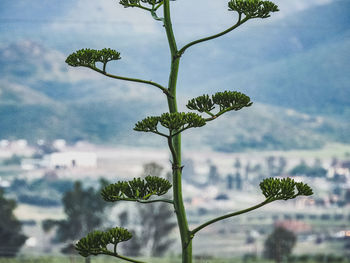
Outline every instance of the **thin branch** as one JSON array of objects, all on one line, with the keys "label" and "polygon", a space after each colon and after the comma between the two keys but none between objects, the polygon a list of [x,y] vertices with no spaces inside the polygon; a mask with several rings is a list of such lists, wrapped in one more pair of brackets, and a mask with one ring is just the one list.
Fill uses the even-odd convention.
[{"label": "thin branch", "polygon": [[[223,114],[234,109],[233,106],[231,107],[229,107],[224,110],[222,110],[215,114],[210,114],[212,117],[208,118],[205,119],[206,122],[211,121],[217,118]],[[207,113],[209,114],[208,112]]]},{"label": "thin branch", "polygon": [[151,9],[143,6],[139,4],[129,4],[129,7],[135,7],[143,9],[147,11],[151,11]]},{"label": "thin branch", "polygon": [[178,53],[180,57],[189,47],[190,47],[196,44],[213,39],[217,38],[230,32],[250,19],[250,17],[246,17],[243,19],[241,19],[241,14],[239,14],[238,22],[236,24],[229,28],[217,34],[194,41],[189,43],[180,49]]},{"label": "thin branch", "polygon": [[211,121],[217,118],[217,117],[215,114],[213,117],[207,118],[204,120],[207,122]]},{"label": "thin branch", "polygon": [[184,128],[179,130],[175,133],[171,135],[173,137],[179,134],[188,129],[192,127],[193,126],[186,126],[188,127],[184,127]]},{"label": "thin branch", "polygon": [[150,12],[154,20],[155,19],[157,21],[163,21],[164,23],[164,18],[162,18],[158,17],[157,13],[156,12],[158,8],[162,5],[162,1],[161,3],[157,5],[157,6],[156,8],[154,3],[152,6],[152,10],[151,8]]},{"label": "thin branch", "polygon": [[150,12],[154,20],[155,19],[157,21],[163,21],[164,23],[164,18],[158,17],[158,14],[157,16],[156,11],[152,10]]},{"label": "thin branch", "polygon": [[144,7],[140,5],[138,7],[145,10],[150,11],[152,10],[149,8]]},{"label": "thin branch", "polygon": [[[133,200],[140,203],[150,203],[159,202],[163,202],[173,204],[173,201],[169,199],[162,199],[146,200],[141,200],[135,199],[137,200]],[[124,200],[127,201],[134,201],[132,200]]]},{"label": "thin branch", "polygon": [[214,114],[209,111],[203,111],[212,117],[215,117],[215,114]]},{"label": "thin branch", "polygon": [[135,202],[149,204],[147,203],[163,202],[173,204],[173,201],[169,199],[159,199],[147,200],[143,200],[132,198],[119,198],[118,201],[131,201]]},{"label": "thin branch", "polygon": [[159,3],[154,9],[155,12],[159,7],[161,7],[163,5],[163,1]]},{"label": "thin branch", "polygon": [[127,261],[135,263],[146,263],[146,262],[135,260],[137,259],[133,259],[125,256],[120,255],[116,253],[111,252],[111,251],[106,250],[101,254],[103,254],[116,257],[124,260]]},{"label": "thin branch", "polygon": [[157,130],[153,131],[152,132],[156,134],[164,137],[169,138],[169,136],[160,132]]},{"label": "thin branch", "polygon": [[141,83],[152,85],[160,89],[168,96],[172,97],[169,92],[168,89],[157,83],[150,81],[140,79],[124,77],[122,76],[113,75],[105,72],[95,67],[87,67],[108,77],[116,79]]},{"label": "thin branch", "polygon": [[249,208],[235,212],[222,216],[215,218],[201,225],[194,229],[190,232],[192,238],[194,237],[195,233],[196,233],[207,226],[216,222],[227,218],[236,216],[241,214],[246,213],[261,207],[273,201],[270,199],[266,199],[265,201],[259,204]]}]

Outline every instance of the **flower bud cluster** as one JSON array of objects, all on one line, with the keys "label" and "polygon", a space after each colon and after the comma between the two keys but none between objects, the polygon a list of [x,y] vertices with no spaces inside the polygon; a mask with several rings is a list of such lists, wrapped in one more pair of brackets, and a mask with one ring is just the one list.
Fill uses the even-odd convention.
[{"label": "flower bud cluster", "polygon": [[277,200],[285,200],[292,199],[300,195],[309,196],[313,194],[312,189],[308,185],[301,182],[296,182],[290,178],[282,178],[284,179],[276,178],[267,178],[260,183],[260,187],[264,196],[272,201]]},{"label": "flower bud cluster", "polygon": [[132,235],[127,229],[119,227],[115,227],[117,228],[112,228],[104,232],[100,231],[94,231],[90,233],[85,237],[79,240],[75,247],[79,254],[85,257],[92,255],[105,254],[109,252],[112,253],[106,248],[110,244],[116,246],[118,243],[126,241],[132,238]]},{"label": "flower bud cluster", "polygon": [[68,56],[65,62],[69,65],[75,67],[82,66],[86,67],[95,68],[96,66],[96,62],[100,62],[104,65],[106,65],[109,61],[121,59],[120,54],[120,53],[114,50],[105,48],[101,50],[89,49],[82,49],[75,52]]},{"label": "flower bud cluster", "polygon": [[279,11],[278,6],[275,4],[269,1],[255,0],[232,0],[228,2],[229,11],[235,11],[246,16],[250,18],[266,18],[270,17],[270,13]]},{"label": "flower bud cluster", "polygon": [[160,196],[166,194],[168,190],[172,187],[171,183],[167,180],[156,176],[148,176],[144,179],[140,178],[135,178],[129,181],[118,181],[117,183],[106,186],[101,192],[102,197],[106,201],[112,202],[117,201],[128,199],[143,200],[147,200],[153,195]]}]

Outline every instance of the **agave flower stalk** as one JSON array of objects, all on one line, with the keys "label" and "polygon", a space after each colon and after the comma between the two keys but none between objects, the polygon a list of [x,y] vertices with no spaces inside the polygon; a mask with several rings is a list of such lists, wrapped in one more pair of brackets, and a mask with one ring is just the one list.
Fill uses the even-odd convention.
[{"label": "agave flower stalk", "polygon": [[[228,10],[236,14],[237,19],[230,27],[216,34],[192,41],[179,48],[176,41],[173,31],[170,0],[120,0],[120,4],[126,8],[139,8],[150,13],[152,18],[164,25],[170,52],[170,71],[167,85],[162,85],[158,83],[141,79],[116,75],[107,72],[107,64],[112,61],[121,60],[120,53],[112,49],[95,50],[91,49],[81,49],[69,55],[66,61],[70,66],[76,67],[80,66],[89,68],[108,77],[120,80],[142,83],[160,89],[166,96],[169,111],[158,116],[150,116],[136,123],[134,131],[153,133],[163,137],[169,148],[172,160],[172,183],[164,179],[148,175],[145,179],[135,178],[131,181],[119,182],[107,186],[101,193],[105,201],[112,202],[130,201],[145,204],[156,202],[164,202],[173,206],[177,219],[181,242],[182,263],[192,263],[192,241],[196,234],[209,225],[225,219],[249,212],[277,200],[288,200],[301,195],[307,196],[312,194],[311,188],[303,183],[298,183],[289,178],[285,179],[267,178],[260,183],[260,188],[266,199],[261,203],[243,210],[229,213],[207,221],[192,229],[189,227],[183,199],[182,186],[181,134],[188,129],[203,127],[207,123],[230,111],[237,111],[252,105],[249,96],[237,91],[230,91],[218,92],[212,95],[205,94],[187,101],[187,109],[199,112],[179,112],[178,108],[176,91],[179,67],[181,58],[189,48],[206,41],[212,40],[228,33],[250,20],[259,18],[264,19],[269,17],[273,13],[279,11],[277,6],[270,1],[256,0],[229,0],[228,5]],[[105,254],[127,261],[137,263],[141,261],[120,255],[117,249],[118,243],[125,242],[132,238],[132,234],[124,228],[117,227],[106,231],[94,231],[83,238],[76,244],[76,248],[81,255],[85,257],[92,255]],[[157,197],[165,194],[172,187],[172,199],[166,199]],[[157,11],[163,7],[163,17],[159,17]],[[163,129],[169,131],[164,134]],[[98,67],[101,63],[103,67]],[[205,114],[206,118],[201,115]]]}]

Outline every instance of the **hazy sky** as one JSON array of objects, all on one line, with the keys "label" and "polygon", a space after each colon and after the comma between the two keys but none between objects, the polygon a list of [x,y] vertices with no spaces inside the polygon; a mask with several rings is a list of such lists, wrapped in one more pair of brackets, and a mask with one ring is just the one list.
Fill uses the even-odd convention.
[{"label": "hazy sky", "polygon": [[[63,36],[72,37],[77,34],[81,35],[120,36],[133,38],[137,36],[141,42],[146,41],[145,35],[159,38],[163,37],[162,27],[160,23],[152,19],[149,13],[136,8],[123,8],[116,0],[77,0],[73,1],[65,0],[30,0],[0,0],[0,30],[1,34],[0,39],[2,43],[13,40],[27,38],[40,39],[44,42],[59,46]],[[236,14],[227,11],[227,1],[211,0],[178,0],[171,3],[175,32],[179,40],[191,39],[196,36],[201,36],[227,28],[236,20]],[[274,2],[279,5],[281,11],[270,18],[268,23],[272,23],[292,13],[304,10],[315,5],[327,4],[333,0],[278,0]]]}]

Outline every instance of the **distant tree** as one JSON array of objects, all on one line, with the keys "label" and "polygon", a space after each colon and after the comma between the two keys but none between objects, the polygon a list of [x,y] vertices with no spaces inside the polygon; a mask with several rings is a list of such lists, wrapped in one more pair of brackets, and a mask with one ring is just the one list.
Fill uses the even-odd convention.
[{"label": "distant tree", "polygon": [[280,227],[276,227],[273,232],[269,235],[265,242],[264,247],[264,256],[265,258],[275,260],[275,262],[280,263],[281,263],[283,259],[288,257],[291,253],[293,248],[295,245],[296,241],[296,237],[294,233],[289,231],[284,228]]},{"label": "distant tree", "polygon": [[287,161],[286,158],[281,156],[280,158],[279,156],[278,162],[278,166],[277,171],[278,175],[281,175],[285,170],[287,165]]},{"label": "distant tree", "polygon": [[219,175],[217,166],[216,166],[212,164],[211,164],[209,168],[208,183],[208,184],[213,185],[219,184],[218,183],[220,179],[220,175]]},{"label": "distant tree", "polygon": [[266,174],[264,173],[262,164],[255,164],[252,169],[251,171],[255,174],[254,179],[255,181],[262,180],[266,177]]},{"label": "distant tree", "polygon": [[40,144],[37,144],[37,150],[36,154],[38,157],[46,154],[50,154],[58,151],[53,145],[51,142],[44,142]]},{"label": "distant tree", "polygon": [[[136,257],[141,255],[141,253],[142,245],[141,240],[136,231],[131,231],[133,238],[129,240],[128,245],[124,246],[126,244],[121,244],[122,251],[127,255]],[[127,227],[130,222],[130,215],[128,211],[124,209],[119,215],[119,225],[122,227]]]},{"label": "distant tree", "polygon": [[151,207],[140,206],[139,209],[140,217],[143,218],[142,225],[142,234],[140,237],[142,241],[143,246],[150,248],[150,252],[151,256],[156,256],[156,257],[164,255],[168,250],[174,241],[170,236],[170,234],[176,226],[176,223],[172,218],[174,212],[170,209],[168,205],[163,203],[158,204],[150,204]]},{"label": "distant tree", "polygon": [[336,185],[333,189],[333,194],[340,196],[342,195],[342,193],[343,189],[339,186],[341,185]]},{"label": "distant tree", "polygon": [[266,160],[267,168],[269,176],[278,176],[282,174],[286,168],[287,162],[285,158],[281,156],[278,158],[277,158],[273,156],[270,156],[266,158]]},{"label": "distant tree", "polygon": [[243,263],[254,262],[258,261],[257,260],[257,256],[253,253],[247,253],[243,255],[242,259]]},{"label": "distant tree", "polygon": [[[160,256],[164,255],[173,243],[175,241],[170,236],[170,234],[176,226],[176,222],[172,219],[174,212],[166,203],[153,203],[146,206],[138,206],[138,218],[142,218],[140,231],[134,231],[133,234],[134,238],[130,240],[130,244],[124,248],[124,252],[128,255],[133,256],[140,256],[142,247],[147,247],[151,256]],[[151,163],[144,165],[143,175],[146,176],[151,175],[160,177],[162,174],[163,167],[155,163]]]},{"label": "distant tree", "polygon": [[275,174],[275,159],[277,159],[273,156],[269,156],[266,158],[266,162],[269,176],[274,176]]},{"label": "distant tree", "polygon": [[133,238],[129,240],[128,245],[121,244],[123,252],[125,255],[130,256],[137,257],[141,255],[141,251],[143,247],[143,246],[140,235],[135,231],[131,231]]},{"label": "distant tree", "polygon": [[305,214],[299,213],[296,214],[296,219],[299,220],[303,220],[305,218]]},{"label": "distant tree", "polygon": [[[174,211],[165,203],[154,203],[149,205],[152,207],[139,206],[139,210],[140,218],[143,218],[142,225],[142,244],[150,247],[150,252],[152,256],[160,256],[164,255],[173,243],[174,241],[170,236],[170,234],[177,225],[173,218]],[[149,163],[144,166],[144,176],[151,175],[160,177],[162,174],[163,167],[155,163]]]},{"label": "distant tree", "polygon": [[[344,246],[345,251],[350,251],[350,238],[346,238]],[[349,255],[349,252],[348,253]]]},{"label": "distant tree", "polygon": [[239,158],[236,158],[235,160],[234,167],[236,170],[236,172],[240,172],[238,171],[240,170],[242,166],[241,162]]},{"label": "distant tree", "polygon": [[227,179],[228,186],[230,182],[231,183],[231,187],[228,187],[228,189],[232,189],[232,184],[234,179],[235,184],[235,188],[238,190],[241,190],[242,188],[242,184],[243,184],[241,176],[241,169],[242,165],[240,159],[238,158],[236,158],[234,165],[233,165],[235,169],[235,179],[231,174]]},{"label": "distant tree", "polygon": [[346,203],[350,203],[350,189],[347,189],[345,193],[345,194],[344,198]]},{"label": "distant tree", "polygon": [[11,156],[11,157],[4,160],[3,161],[3,165],[9,166],[10,165],[20,165],[21,163],[22,157],[15,154]]},{"label": "distant tree", "polygon": [[248,162],[245,167],[245,180],[248,181],[249,179],[249,175],[252,170],[252,167],[250,162],[248,160]]},{"label": "distant tree", "polygon": [[339,161],[336,157],[332,157],[331,166],[332,167],[336,166],[337,165]]},{"label": "distant tree", "polygon": [[226,181],[227,189],[231,190],[232,188],[233,190],[234,178],[232,174],[228,174],[226,177]]},{"label": "distant tree", "polygon": [[315,158],[314,163],[314,165],[312,166],[317,167],[322,167],[323,165],[322,160],[319,158]]},{"label": "distant tree", "polygon": [[235,179],[235,183],[237,191],[238,190],[242,190],[242,187],[243,181],[241,177],[240,173],[237,173]]},{"label": "distant tree", "polygon": [[303,159],[298,165],[293,168],[290,172],[291,175],[304,175],[310,177],[325,177],[327,173],[327,170],[322,167],[319,161],[316,161],[314,165],[315,166],[308,166]]},{"label": "distant tree", "polygon": [[[69,244],[61,250],[64,253],[70,253],[74,251],[72,248],[72,242],[82,236],[90,232],[97,227],[101,226],[105,218],[104,212],[109,203],[103,201],[102,197],[100,195],[100,189],[96,190],[92,187],[84,189],[81,182],[76,182],[72,190],[65,193],[62,199],[65,215],[66,213],[67,218],[63,220],[45,220],[42,226],[44,231],[48,231],[54,227],[56,227],[56,234],[53,241],[59,243],[68,242]],[[105,181],[101,180],[101,188],[107,184]]]},{"label": "distant tree", "polygon": [[21,228],[21,224],[16,218],[13,213],[17,203],[13,200],[7,199],[4,196],[4,192],[0,187],[0,257],[14,257],[25,242],[26,236],[22,234]]},{"label": "distant tree", "polygon": [[229,198],[227,194],[223,193],[219,194],[215,197],[215,200],[229,200]]},{"label": "distant tree", "polygon": [[119,216],[119,221],[121,226],[125,227],[127,225],[129,218],[128,212],[126,211],[124,211],[120,213]]},{"label": "distant tree", "polygon": [[149,175],[160,176],[161,176],[162,172],[165,169],[162,166],[157,163],[153,162],[151,162],[143,165],[143,177],[145,177]]}]

